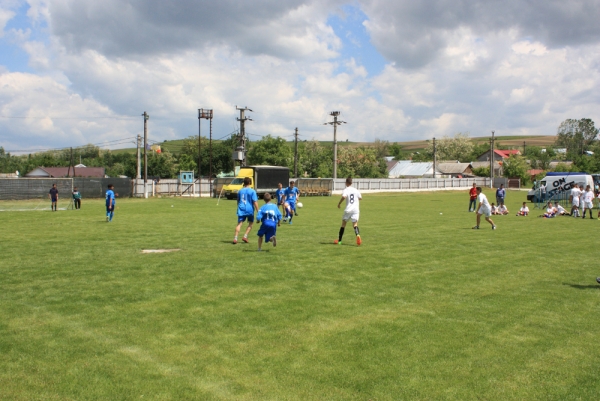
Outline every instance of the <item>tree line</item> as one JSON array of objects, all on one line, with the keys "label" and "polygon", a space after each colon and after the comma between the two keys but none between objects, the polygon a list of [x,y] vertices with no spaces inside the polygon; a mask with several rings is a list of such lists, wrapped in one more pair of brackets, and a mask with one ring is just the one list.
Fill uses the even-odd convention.
[{"label": "tree line", "polygon": [[[73,159],[75,165],[81,162],[87,167],[104,167],[107,175],[112,177],[121,176],[135,177],[137,173],[137,158],[135,152],[103,150],[94,145],[87,145],[82,147],[67,149],[34,153],[26,155],[12,155],[0,147],[0,173],[13,173],[18,171],[23,175],[38,167],[68,167]],[[180,171],[195,171],[198,175],[198,162],[200,158],[200,172],[202,176],[209,176],[211,158],[213,177],[220,173],[233,171],[232,153],[238,142],[238,137],[234,135],[227,139],[212,142],[212,150],[208,138],[203,137],[198,145],[198,136],[191,136],[183,140],[181,144],[172,146],[172,152],[164,148],[161,153],[148,152],[148,173],[149,177],[176,178]],[[375,146],[338,146],[338,176],[368,177],[377,178],[386,176],[386,163],[384,158],[390,149],[401,149],[397,144],[390,144],[386,141],[376,141]],[[268,135],[259,140],[248,142],[247,162],[251,165],[267,164],[289,167],[292,174],[294,170],[295,145],[282,138]],[[331,177],[333,173],[333,148],[315,140],[299,142],[297,152],[297,167],[299,176],[312,178],[323,177]]]},{"label": "tree line", "polygon": [[[584,171],[590,173],[600,173],[600,143],[598,139],[598,130],[591,119],[584,118],[579,120],[567,119],[558,126],[555,146],[544,149],[534,146],[527,146],[523,155],[511,157],[503,163],[504,176],[517,177],[527,182],[530,178],[526,170],[533,169],[548,170],[551,161],[557,159],[573,161],[572,165],[560,164],[554,170],[561,171]],[[82,147],[67,149],[14,156],[0,148],[0,172],[9,173],[17,171],[24,174],[39,166],[54,167],[68,167],[72,159],[89,167],[104,167],[108,176],[136,176],[137,159],[135,153],[128,151],[117,151],[103,150],[93,144]],[[385,156],[393,156],[396,160],[433,161],[433,142],[429,141],[428,145],[423,151],[406,152],[400,144],[377,139],[368,146],[355,146],[342,143],[338,147],[338,177],[349,176],[367,178],[387,177]],[[163,178],[175,178],[179,171],[198,171],[199,158],[201,176],[209,176],[211,153],[209,140],[202,136],[199,147],[198,136],[189,136],[171,150],[165,150],[161,153],[148,152],[148,176]],[[295,144],[282,138],[268,135],[256,141],[248,141],[247,163],[251,165],[267,164],[289,167],[292,174],[294,170]],[[312,178],[333,176],[333,146],[314,140],[298,142],[297,167],[299,176]],[[489,144],[484,142],[475,143],[467,133],[457,133],[453,137],[445,136],[436,141],[436,160],[457,160],[461,162],[472,162],[489,149]],[[232,134],[229,138],[212,142],[212,168],[213,176],[221,172],[231,172],[233,168],[232,153],[239,141],[238,135]],[[489,176],[489,168],[474,169],[476,175]],[[495,149],[509,149],[498,142]],[[565,149],[564,153],[557,153],[554,149]]]}]

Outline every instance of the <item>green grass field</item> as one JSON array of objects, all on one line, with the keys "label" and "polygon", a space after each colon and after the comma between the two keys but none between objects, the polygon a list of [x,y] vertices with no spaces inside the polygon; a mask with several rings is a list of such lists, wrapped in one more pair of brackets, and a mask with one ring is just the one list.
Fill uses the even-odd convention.
[{"label": "green grass field", "polygon": [[[564,217],[552,219],[513,216],[526,193],[510,191],[506,200],[512,215],[495,217],[498,231],[483,222],[481,230],[473,230],[475,215],[467,212],[468,194],[451,192],[363,195],[360,226],[364,245],[356,247],[352,230],[347,228],[343,245],[334,245],[342,212],[336,208],[338,197],[303,198],[304,207],[292,224],[278,228],[278,246],[259,253],[254,229],[250,244],[231,245],[235,222],[235,202],[206,199],[120,199],[113,223],[105,222],[102,200],[84,200],[81,211],[37,212],[0,212],[2,261],[0,269],[0,400],[590,400],[599,398],[600,344],[600,286],[594,283],[600,269],[595,259],[600,221]],[[142,249],[180,248],[179,253],[141,254]]]}]

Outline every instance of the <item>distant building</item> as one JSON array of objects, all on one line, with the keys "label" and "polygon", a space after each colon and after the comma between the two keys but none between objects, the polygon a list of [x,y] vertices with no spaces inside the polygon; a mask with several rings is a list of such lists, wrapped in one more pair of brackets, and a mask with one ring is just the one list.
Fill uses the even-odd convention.
[{"label": "distant building", "polygon": [[[433,178],[433,162],[413,162],[410,160],[395,160],[387,162],[388,166],[387,169],[389,178]],[[437,170],[436,175],[440,175],[439,169]]]},{"label": "distant building", "polygon": [[472,167],[470,163],[450,162],[441,162],[436,164],[436,168],[442,175],[447,176],[451,178],[456,178],[473,177]]},{"label": "distant building", "polygon": [[75,168],[71,168],[67,167],[38,167],[26,174],[25,177],[30,178],[59,178],[78,177],[101,178],[106,178],[104,167],[79,167],[75,166]]},{"label": "distant building", "polygon": [[[493,159],[495,162],[502,161],[506,159],[512,155],[521,155],[521,152],[518,150],[499,150],[495,149],[494,152]],[[477,158],[477,161],[482,162],[486,161],[490,162],[490,149],[482,154]]]},{"label": "distant building", "polygon": [[[471,162],[472,169],[482,168],[486,168],[489,170],[490,166],[490,162],[488,161],[478,161],[476,162]],[[494,176],[499,177],[497,176],[502,176],[502,166],[501,161],[498,161],[494,162]]]}]

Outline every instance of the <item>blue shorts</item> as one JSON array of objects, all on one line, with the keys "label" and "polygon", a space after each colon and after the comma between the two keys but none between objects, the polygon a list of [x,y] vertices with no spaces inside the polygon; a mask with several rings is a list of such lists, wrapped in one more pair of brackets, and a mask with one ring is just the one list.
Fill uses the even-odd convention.
[{"label": "blue shorts", "polygon": [[270,242],[271,237],[275,236],[276,234],[276,226],[268,226],[264,224],[262,224],[257,234],[257,236],[262,237],[263,235],[265,236],[265,240],[266,242]]},{"label": "blue shorts", "polygon": [[296,209],[296,203],[294,202],[289,202],[288,200],[288,204],[291,210],[295,211]]},{"label": "blue shorts", "polygon": [[57,198],[51,198],[51,203],[53,203],[57,202]]},{"label": "blue shorts", "polygon": [[110,205],[106,205],[106,211],[109,212],[113,211],[114,213],[114,209],[115,205],[114,204],[112,209],[111,210]]},{"label": "blue shorts", "polygon": [[254,216],[253,214],[251,215],[238,216],[238,223],[241,223],[247,220],[248,220],[249,223],[253,223],[254,221]]}]

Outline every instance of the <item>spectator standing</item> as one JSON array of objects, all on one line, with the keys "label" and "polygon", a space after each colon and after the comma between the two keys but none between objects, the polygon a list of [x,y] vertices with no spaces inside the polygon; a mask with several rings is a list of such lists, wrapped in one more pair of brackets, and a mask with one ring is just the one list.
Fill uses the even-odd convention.
[{"label": "spectator standing", "polygon": [[49,197],[51,200],[51,210],[53,211],[57,211],[58,194],[59,194],[56,184],[53,184],[52,187],[49,192]]},{"label": "spectator standing", "polygon": [[78,190],[77,187],[74,187],[72,195],[73,196],[74,206],[75,209],[80,209],[81,207],[81,194]]},{"label": "spectator standing", "polygon": [[505,199],[506,191],[504,188],[504,184],[502,184],[501,183],[500,188],[497,189],[496,194],[496,204],[499,205],[503,204]]},{"label": "spectator standing", "polygon": [[477,192],[476,187],[476,183],[473,183],[472,187],[469,191],[470,199],[469,208],[469,212],[474,212],[476,208]]}]

